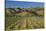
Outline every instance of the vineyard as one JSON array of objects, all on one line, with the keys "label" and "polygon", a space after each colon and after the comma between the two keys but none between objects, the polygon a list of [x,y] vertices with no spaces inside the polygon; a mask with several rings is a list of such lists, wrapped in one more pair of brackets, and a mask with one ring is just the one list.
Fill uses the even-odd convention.
[{"label": "vineyard", "polygon": [[[42,10],[41,9],[36,11],[34,10],[34,11],[31,11],[31,10],[29,11],[29,10],[27,11],[27,10],[22,11],[21,9],[19,9],[20,11],[17,11],[17,12],[15,10],[12,11],[12,10],[9,10],[7,9],[7,11],[6,11],[6,23],[5,23],[6,25],[5,25],[6,31],[10,30],[43,29],[44,28],[44,12],[43,12],[43,9]],[[42,12],[40,13],[40,12]],[[41,10],[41,11],[40,10]]]}]

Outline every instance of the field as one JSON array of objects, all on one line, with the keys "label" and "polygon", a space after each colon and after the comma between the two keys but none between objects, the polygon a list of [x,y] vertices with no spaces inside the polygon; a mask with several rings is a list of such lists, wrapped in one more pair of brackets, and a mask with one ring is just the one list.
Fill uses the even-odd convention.
[{"label": "field", "polygon": [[[32,11],[30,10],[31,11],[27,10],[22,11],[19,7],[18,9],[21,11],[17,11],[17,12],[13,10],[8,10],[7,8],[6,15],[6,24],[5,22],[6,25],[5,26],[7,31],[10,30],[20,30],[33,29],[43,29],[44,27],[44,10],[43,9],[39,9],[38,11],[38,9],[33,11],[32,9]],[[40,12],[41,12],[41,13],[40,14]]]}]

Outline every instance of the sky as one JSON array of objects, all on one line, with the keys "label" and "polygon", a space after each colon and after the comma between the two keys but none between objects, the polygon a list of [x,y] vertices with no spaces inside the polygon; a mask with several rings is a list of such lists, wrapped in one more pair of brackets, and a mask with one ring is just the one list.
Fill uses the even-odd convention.
[{"label": "sky", "polygon": [[6,3],[6,8],[25,8],[36,7],[44,7],[44,3],[42,2],[31,2],[19,1],[9,1],[7,0]]}]

